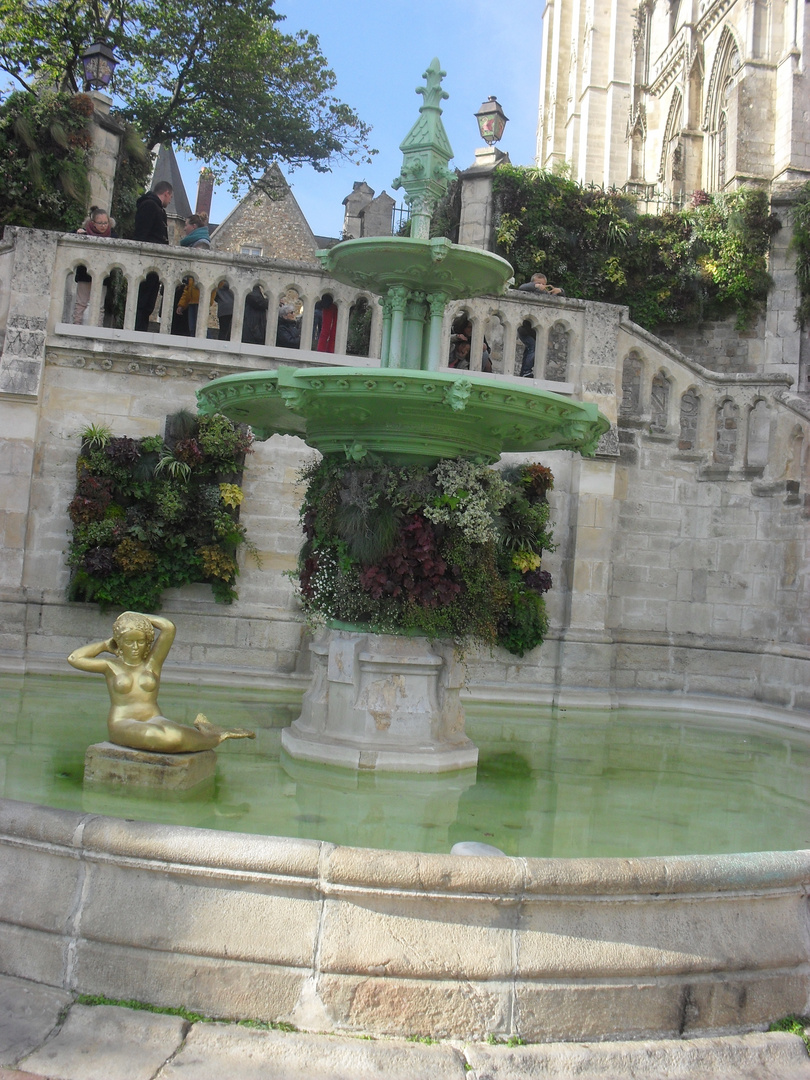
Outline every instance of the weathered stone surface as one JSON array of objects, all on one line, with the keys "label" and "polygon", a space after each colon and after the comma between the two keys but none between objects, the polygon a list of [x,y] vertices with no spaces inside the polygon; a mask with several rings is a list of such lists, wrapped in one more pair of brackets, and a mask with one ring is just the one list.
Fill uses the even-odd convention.
[{"label": "weathered stone surface", "polygon": [[188,1022],[178,1017],[161,1015],[109,1006],[89,1006],[73,1005],[62,1028],[41,1047],[21,1062],[24,1069],[43,1074],[53,1080],[147,1080],[152,1078],[160,1067],[178,1048],[189,1026]]},{"label": "weathered stone surface", "polygon": [[663,1042],[590,1043],[578,1045],[525,1046],[515,1048],[469,1044],[464,1047],[466,1060],[473,1070],[468,1075],[487,1080],[528,1080],[574,1076],[589,1080],[717,1080],[804,1080],[810,1076],[810,1059],[799,1036],[778,1034],[755,1034],[739,1037],[674,1040]]},{"label": "weathered stone surface", "polygon": [[396,1080],[465,1080],[464,1060],[460,1051],[450,1046],[426,1046],[394,1040],[375,1042],[271,1031],[265,1032],[197,1024],[190,1033],[179,1054],[160,1071],[156,1080],[178,1080],[191,1075],[196,1080],[220,1080],[224,1077],[232,1077],[236,1080],[376,1080],[384,1076]]},{"label": "weathered stone surface", "polygon": [[85,756],[84,780],[86,784],[119,784],[151,788],[167,791],[185,791],[212,779],[216,771],[216,753],[212,750],[179,754],[152,753],[119,746],[108,741],[88,746]]},{"label": "weathered stone surface", "polygon": [[56,1026],[62,1012],[72,1001],[71,995],[59,989],[0,974],[0,1065],[14,1065],[42,1043]]}]

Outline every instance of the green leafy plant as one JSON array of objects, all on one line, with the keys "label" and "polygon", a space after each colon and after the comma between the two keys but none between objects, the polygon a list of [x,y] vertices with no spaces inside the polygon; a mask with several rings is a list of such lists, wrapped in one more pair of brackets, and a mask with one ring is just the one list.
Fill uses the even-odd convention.
[{"label": "green leafy plant", "polygon": [[[77,229],[85,219],[89,206],[92,135],[90,119],[95,108],[89,95],[40,91],[36,93],[19,91],[11,94],[0,104],[0,224],[70,231]],[[117,218],[117,230],[121,236],[131,229],[137,197],[141,194],[151,172],[152,159],[133,127],[117,118],[124,128],[115,181],[115,193],[110,211]],[[4,15],[0,8],[0,23]]]},{"label": "green leafy plant", "polygon": [[810,319],[810,181],[801,190],[796,200],[793,211],[793,234],[791,242],[791,249],[796,255],[796,275],[799,288],[799,302],[796,312],[796,321],[803,330]]},{"label": "green leafy plant", "polygon": [[308,488],[300,514],[306,540],[300,552],[297,580],[303,605],[311,619],[364,625],[382,633],[409,633],[502,645],[519,656],[540,644],[548,628],[543,596],[552,586],[551,574],[541,569],[542,552],[553,550],[546,497],[554,479],[544,466],[527,466],[503,472],[461,459],[440,461],[435,467],[393,465],[379,460],[354,462],[328,457],[303,472]]},{"label": "green leafy plant", "polygon": [[805,1045],[810,1053],[810,1037],[807,1032],[808,1027],[810,1027],[810,1017],[793,1015],[789,1015],[781,1019],[770,1024],[768,1031],[782,1031],[797,1035],[804,1041]]},{"label": "green leafy plant", "polygon": [[737,327],[743,331],[763,312],[772,281],[766,268],[770,239],[781,223],[770,211],[765,191],[743,188],[727,194],[695,193],[691,206],[658,214],[638,214],[635,197],[624,192],[577,184],[565,175],[503,164],[495,170],[493,185],[496,199],[496,238],[499,252],[512,262],[517,280],[527,280],[540,269],[569,296],[628,305],[632,319],[651,330],[663,325],[735,316]]},{"label": "green leafy plant", "polygon": [[139,439],[112,436],[107,429],[90,426],[82,432],[82,446],[77,463],[77,488],[68,509],[73,526],[68,558],[71,574],[69,599],[146,611],[158,610],[163,590],[193,582],[209,582],[216,600],[228,603],[236,598],[237,550],[241,544],[259,559],[238,518],[242,492],[239,482],[245,456],[253,439],[249,429],[236,426],[221,415],[199,419],[184,417],[167,423],[172,444],[157,435]]}]

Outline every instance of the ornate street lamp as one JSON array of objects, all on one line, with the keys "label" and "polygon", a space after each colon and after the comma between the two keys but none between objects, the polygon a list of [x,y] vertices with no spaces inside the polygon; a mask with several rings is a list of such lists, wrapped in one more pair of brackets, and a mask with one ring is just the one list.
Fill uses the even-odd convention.
[{"label": "ornate street lamp", "polygon": [[495,96],[490,96],[480,107],[476,115],[481,136],[490,147],[501,139],[508,119],[505,115]]},{"label": "ornate street lamp", "polygon": [[81,57],[84,69],[85,84],[95,89],[105,89],[110,81],[117,63],[112,47],[104,41],[99,40],[90,44]]}]

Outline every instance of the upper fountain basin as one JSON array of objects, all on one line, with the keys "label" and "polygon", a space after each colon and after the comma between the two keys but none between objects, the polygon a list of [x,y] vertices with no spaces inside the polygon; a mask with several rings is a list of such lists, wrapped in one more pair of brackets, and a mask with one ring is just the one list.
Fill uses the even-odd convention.
[{"label": "upper fountain basin", "polygon": [[396,286],[426,293],[441,293],[449,300],[489,294],[499,295],[507,282],[512,281],[513,269],[505,259],[481,249],[455,245],[445,238],[423,239],[383,236],[345,241],[328,250],[316,253],[324,268],[337,280],[381,294]]}]

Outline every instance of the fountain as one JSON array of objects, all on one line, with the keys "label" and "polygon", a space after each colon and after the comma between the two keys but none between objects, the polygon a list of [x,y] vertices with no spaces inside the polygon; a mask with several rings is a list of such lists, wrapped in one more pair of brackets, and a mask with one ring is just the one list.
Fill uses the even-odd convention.
[{"label": "fountain", "polygon": [[[222,377],[197,392],[200,413],[223,413],[232,420],[250,424],[259,441],[277,433],[298,435],[325,456],[403,464],[432,464],[457,457],[492,464],[505,452],[575,449],[591,455],[610,424],[592,403],[574,401],[517,380],[494,379],[478,372],[440,371],[443,315],[449,301],[480,294],[499,294],[511,279],[511,265],[492,253],[429,237],[430,213],[447,186],[452,152],[441,118],[443,71],[435,58],[425,73],[420,116],[401,145],[404,165],[394,187],[403,187],[412,212],[410,237],[376,237],[346,241],[319,255],[333,278],[379,293],[384,311],[380,369],[335,367],[307,370],[289,369]],[[283,747],[293,757],[366,769],[437,772],[475,766],[478,751],[466,736],[459,693],[462,683],[451,643],[375,632],[375,628],[332,624],[320,633],[311,646],[315,675],[300,716],[283,734]]]},{"label": "fountain", "polygon": [[[807,901],[810,850],[678,854],[623,851],[619,857],[464,856],[344,846],[343,838],[307,839],[347,792],[373,789],[372,811],[383,819],[407,797],[434,798],[444,814],[472,790],[472,770],[441,777],[386,775],[386,768],[458,767],[475,760],[454,705],[458,679],[450,658],[418,639],[334,627],[316,645],[316,678],[301,716],[283,735],[288,754],[358,767],[338,770],[331,790],[308,761],[285,762],[271,775],[260,760],[248,767],[248,790],[285,799],[300,782],[305,836],[226,834],[213,804],[205,829],[176,823],[167,809],[159,823],[120,817],[98,789],[79,792],[80,801],[53,808],[10,799],[0,800],[0,971],[49,986],[190,1009],[212,1016],[293,1023],[303,1030],[432,1037],[569,1040],[702,1036],[762,1028],[785,1014],[808,1012],[810,941]],[[348,242],[324,256],[336,276],[366,274],[382,295],[387,315],[383,367],[254,373],[213,382],[200,397],[200,407],[252,423],[261,439],[276,431],[297,434],[326,454],[408,462],[454,456],[493,461],[501,451],[569,447],[591,452],[606,423],[594,409],[502,378],[438,371],[439,309],[474,266],[501,274],[482,286],[497,292],[508,271],[496,258],[416,235],[398,240]],[[555,816],[555,839],[575,832],[570,809],[581,810],[580,778],[602,767],[582,752],[601,753],[615,793],[617,762],[607,743],[587,734],[563,708],[551,718],[546,748],[553,781],[536,795]],[[22,753],[20,775],[3,789],[25,801],[39,796],[34,780],[44,773],[62,783],[53,747],[75,742],[76,714],[61,695],[41,688],[20,725],[26,746],[45,747],[45,756]],[[800,756],[786,739],[782,758],[760,749],[775,816],[783,812],[786,769],[799,791],[806,787]],[[707,810],[698,749],[666,823],[702,822]],[[624,756],[636,763],[645,740],[659,745],[661,725],[631,723],[622,743]],[[735,711],[771,727],[801,727],[797,715],[737,702]],[[422,119],[425,137],[438,131],[438,63],[429,69]],[[396,712],[406,695],[385,701],[384,687],[404,685],[406,667],[413,688],[410,717]],[[403,172],[403,184],[425,184],[436,173],[427,156]],[[649,816],[649,801],[637,786],[628,805],[639,829]],[[344,836],[352,844],[385,840],[348,822]],[[59,702],[56,735],[42,726],[45,702]],[[605,804],[597,793],[587,818],[603,825]],[[756,801],[752,784],[734,784],[739,799]],[[757,756],[742,738],[733,747],[740,760]],[[414,203],[418,231],[425,233],[426,207]],[[242,742],[223,758],[223,772],[247,746]],[[724,834],[736,843],[735,814],[728,813]],[[716,698],[704,726],[721,725]],[[766,844],[788,843],[763,827]],[[798,825],[792,847],[808,843]],[[665,754],[660,768],[670,775],[673,759]],[[385,745],[386,720],[396,744]]]}]

